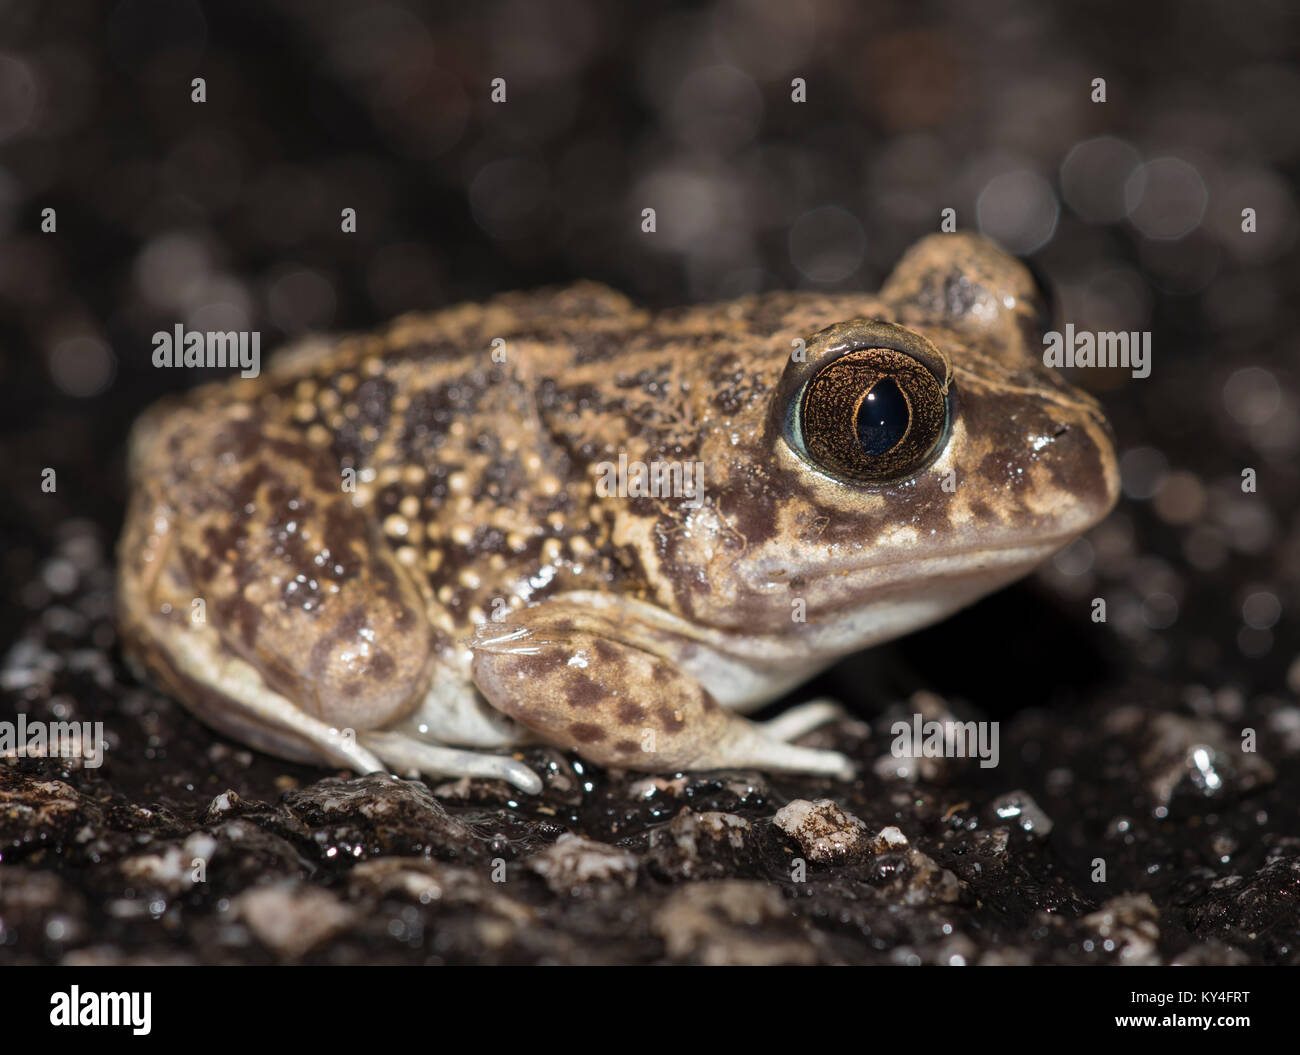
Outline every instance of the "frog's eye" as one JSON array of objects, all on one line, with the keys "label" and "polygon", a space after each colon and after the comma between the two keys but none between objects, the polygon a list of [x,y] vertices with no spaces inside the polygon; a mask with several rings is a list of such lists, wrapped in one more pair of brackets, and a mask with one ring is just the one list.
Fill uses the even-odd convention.
[{"label": "frog's eye", "polygon": [[836,333],[828,330],[825,352],[810,364],[789,404],[786,420],[786,438],[801,455],[827,474],[851,481],[866,483],[889,483],[914,475],[938,455],[947,437],[952,393],[946,359],[919,334],[885,323],[857,319]]}]

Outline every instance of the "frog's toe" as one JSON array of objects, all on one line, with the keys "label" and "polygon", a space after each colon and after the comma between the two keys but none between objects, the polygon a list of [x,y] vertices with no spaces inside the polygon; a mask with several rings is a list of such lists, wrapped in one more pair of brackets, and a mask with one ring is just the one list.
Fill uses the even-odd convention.
[{"label": "frog's toe", "polygon": [[422,775],[453,777],[478,777],[503,780],[530,794],[539,794],[543,787],[540,777],[524,763],[512,757],[430,744],[400,733],[390,732],[367,732],[358,738],[370,751],[379,756],[388,767],[400,773],[414,772]]},{"label": "frog's toe", "polygon": [[765,735],[778,741],[789,742],[844,715],[844,708],[837,702],[824,697],[793,707],[759,726]]},{"label": "frog's toe", "polygon": [[727,728],[726,733],[696,759],[693,768],[750,768],[831,776],[839,780],[852,781],[856,774],[856,767],[848,757],[835,751],[805,747],[774,739],[761,727],[738,717]]},{"label": "frog's toe", "polygon": [[492,704],[557,746],[572,748],[588,760],[602,765],[658,772],[727,768],[753,768],[823,774],[851,779],[854,768],[844,755],[783,742],[834,716],[835,710],[818,701],[775,726],[776,735],[722,707],[703,685],[667,659],[602,633],[598,614],[556,605],[529,610],[530,625],[501,624],[486,628],[474,639],[474,682]]},{"label": "frog's toe", "polygon": [[363,774],[384,770],[380,759],[357,742],[350,729],[332,725],[304,712],[295,702],[266,686],[258,669],[227,650],[212,624],[193,624],[163,640],[150,637],[151,626],[125,622],[123,643],[149,657],[147,665],[161,684],[216,730],[258,749],[296,761],[348,766]]}]

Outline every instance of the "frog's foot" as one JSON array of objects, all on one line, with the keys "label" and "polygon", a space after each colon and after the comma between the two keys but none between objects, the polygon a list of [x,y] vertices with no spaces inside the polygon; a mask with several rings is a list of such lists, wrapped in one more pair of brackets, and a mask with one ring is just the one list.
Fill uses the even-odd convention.
[{"label": "frog's foot", "polygon": [[850,782],[857,772],[852,762],[840,752],[799,746],[770,736],[764,727],[731,712],[724,712],[731,719],[719,739],[704,750],[689,768],[750,768],[826,775]]},{"label": "frog's foot", "polygon": [[490,703],[549,741],[602,765],[658,772],[720,768],[750,768],[823,774],[852,779],[852,762],[838,753],[785,743],[833,714],[824,704],[796,711],[769,730],[723,708],[709,691],[668,656],[673,642],[645,637],[629,641],[636,633],[598,612],[556,600],[521,611],[506,620],[483,627],[472,643],[474,681]]},{"label": "frog's foot", "polygon": [[430,744],[399,732],[364,732],[359,739],[364,746],[379,757],[394,771],[403,774],[413,772],[431,776],[492,778],[509,782],[528,794],[539,794],[544,786],[537,774],[522,762],[506,756]]},{"label": "frog's foot", "polygon": [[386,729],[417,711],[443,666],[442,633],[430,623],[419,587],[378,530],[341,488],[338,465],[322,450],[242,404],[219,410],[183,407],[168,412],[132,444],[133,471],[138,481],[120,548],[119,625],[126,651],[210,725],[253,746],[294,760],[345,764],[361,772],[384,770],[383,760],[361,744],[357,731]]},{"label": "frog's foot", "polygon": [[[149,665],[158,681],[176,697],[191,702],[187,704],[209,725],[243,743],[293,761],[343,765],[362,773],[384,771],[384,765],[376,755],[358,743],[352,729],[336,726],[304,712],[297,704],[266,685],[258,669],[227,649],[217,630],[208,623],[193,624],[178,621],[179,631],[166,637],[167,648],[156,648]],[[140,630],[128,624],[128,628],[139,634]]]},{"label": "frog's foot", "polygon": [[837,702],[824,697],[793,707],[769,721],[759,723],[759,727],[766,736],[779,741],[787,742],[795,740],[809,732],[841,717],[844,713],[844,708]]}]

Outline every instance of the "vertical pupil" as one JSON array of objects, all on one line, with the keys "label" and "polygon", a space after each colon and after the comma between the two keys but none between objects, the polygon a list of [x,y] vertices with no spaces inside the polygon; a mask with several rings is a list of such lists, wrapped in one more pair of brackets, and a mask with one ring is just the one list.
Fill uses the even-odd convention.
[{"label": "vertical pupil", "polygon": [[906,399],[896,383],[891,378],[882,378],[873,387],[860,404],[857,421],[857,435],[864,452],[870,456],[883,455],[896,446],[906,433],[909,420],[909,409]]}]

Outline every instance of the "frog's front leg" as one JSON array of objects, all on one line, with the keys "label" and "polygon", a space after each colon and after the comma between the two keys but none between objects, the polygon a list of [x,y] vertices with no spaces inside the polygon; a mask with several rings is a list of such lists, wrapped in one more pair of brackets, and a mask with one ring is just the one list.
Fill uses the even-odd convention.
[{"label": "frog's front leg", "polygon": [[657,772],[719,768],[750,768],[823,774],[851,780],[854,766],[838,752],[803,747],[785,741],[832,716],[823,704],[815,704],[793,721],[778,722],[771,731],[721,706],[711,693],[673,658],[673,649],[687,649],[692,643],[621,626],[608,614],[557,598],[481,627],[473,643],[473,680],[490,703],[546,739],[601,765]]}]

